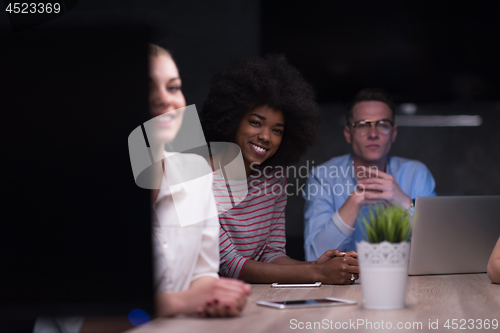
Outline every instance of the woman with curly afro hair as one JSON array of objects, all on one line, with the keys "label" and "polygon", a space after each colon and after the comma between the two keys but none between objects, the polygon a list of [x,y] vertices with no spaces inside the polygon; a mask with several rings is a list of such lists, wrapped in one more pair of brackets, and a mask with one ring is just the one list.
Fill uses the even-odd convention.
[{"label": "woman with curly afro hair", "polygon": [[212,79],[209,93],[201,114],[202,124],[207,142],[229,142],[239,145],[247,178],[245,186],[246,197],[235,202],[233,195],[237,192],[225,189],[228,184],[223,171],[217,170],[217,163],[212,161],[214,168],[214,191],[219,210],[220,232],[219,244],[220,252],[220,275],[240,279],[252,283],[311,283],[320,281],[331,284],[352,284],[359,271],[355,252],[343,253],[337,250],[326,251],[318,260],[311,262],[298,261],[285,256],[285,234],[286,176],[284,170],[291,164],[298,161],[308,147],[314,143],[316,130],[319,120],[319,109],[315,101],[314,90],[296,69],[288,63],[284,56],[274,55],[263,58],[257,57],[238,60]]}]

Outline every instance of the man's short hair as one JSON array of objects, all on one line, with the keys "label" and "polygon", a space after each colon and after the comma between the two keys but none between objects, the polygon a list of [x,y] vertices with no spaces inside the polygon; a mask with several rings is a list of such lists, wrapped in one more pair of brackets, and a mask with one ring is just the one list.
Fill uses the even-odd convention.
[{"label": "man's short hair", "polygon": [[385,103],[389,107],[391,111],[392,119],[394,122],[395,118],[395,108],[393,100],[390,94],[384,90],[379,88],[370,88],[359,91],[356,95],[352,102],[349,104],[346,115],[346,121],[349,126],[350,123],[353,116],[353,108],[357,103],[365,101],[377,101]]}]

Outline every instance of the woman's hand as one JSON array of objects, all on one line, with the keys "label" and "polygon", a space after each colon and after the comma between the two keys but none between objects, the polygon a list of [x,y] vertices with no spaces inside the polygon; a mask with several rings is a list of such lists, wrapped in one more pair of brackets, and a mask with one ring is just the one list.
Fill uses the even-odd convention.
[{"label": "woman's hand", "polygon": [[197,279],[192,282],[188,290],[182,292],[168,293],[158,295],[156,299],[157,303],[157,315],[167,317],[181,314],[190,315],[197,314],[202,317],[226,317],[238,315],[243,309],[246,303],[246,297],[250,294],[251,290],[250,285],[238,280],[223,278],[218,279],[211,276],[205,276]]},{"label": "woman's hand", "polygon": [[342,252],[340,250],[336,249],[334,250],[328,250],[323,254],[315,261],[312,262],[312,264],[322,264],[335,257],[345,257],[343,256],[357,258],[358,254],[354,251]]},{"label": "woman's hand", "polygon": [[201,301],[195,310],[200,317],[226,317],[237,316],[243,309],[246,303],[246,299],[251,291],[250,285],[238,280],[220,277],[219,279],[211,279],[208,281],[201,281],[201,283],[196,283],[199,279],[192,283],[192,287]]},{"label": "woman's hand", "polygon": [[[359,277],[359,269],[357,257],[357,252],[351,251],[344,253],[337,250],[331,250],[324,253],[315,263],[320,266],[320,279],[317,281],[321,281],[327,284],[353,284]],[[326,258],[333,253],[329,251],[338,251],[339,254],[344,254],[341,256],[335,256],[328,259]]]}]

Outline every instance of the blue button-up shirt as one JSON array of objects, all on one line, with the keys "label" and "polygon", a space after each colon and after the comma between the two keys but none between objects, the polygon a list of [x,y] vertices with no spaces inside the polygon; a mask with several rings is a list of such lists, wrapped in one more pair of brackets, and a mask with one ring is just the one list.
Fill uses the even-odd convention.
[{"label": "blue button-up shirt", "polygon": [[[353,229],[344,223],[337,212],[347,199],[349,195],[354,189],[357,182],[357,175],[362,169],[354,170],[351,153],[343,156],[336,157],[316,167],[309,173],[307,182],[302,195],[306,201],[304,212],[304,245],[306,260],[315,260],[327,250],[336,249],[343,251],[356,250],[356,243],[363,239],[360,227],[362,223],[362,216],[368,213],[369,206],[363,206]],[[435,196],[435,182],[430,172],[424,164],[418,161],[397,157],[388,157],[385,172],[393,176],[404,193],[413,199],[422,196]]]}]

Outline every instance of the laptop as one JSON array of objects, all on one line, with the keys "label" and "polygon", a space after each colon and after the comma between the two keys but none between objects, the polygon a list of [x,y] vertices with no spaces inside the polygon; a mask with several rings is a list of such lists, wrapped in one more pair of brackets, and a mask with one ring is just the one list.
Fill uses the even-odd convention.
[{"label": "laptop", "polygon": [[500,217],[499,213],[500,201],[500,196],[453,196],[449,197],[420,197],[416,199],[409,267],[409,275],[449,274],[472,273],[486,273],[487,264],[492,251],[500,235]]}]

